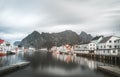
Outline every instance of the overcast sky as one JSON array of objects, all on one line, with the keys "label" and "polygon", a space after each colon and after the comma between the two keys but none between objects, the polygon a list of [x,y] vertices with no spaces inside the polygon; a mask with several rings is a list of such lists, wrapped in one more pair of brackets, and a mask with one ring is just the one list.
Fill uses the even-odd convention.
[{"label": "overcast sky", "polygon": [[66,30],[72,30],[80,34],[81,31],[84,31],[93,35],[93,36],[98,35],[114,35],[112,34],[120,35],[120,0],[0,0],[0,38],[2,38],[9,41],[21,40],[22,39],[33,31],[36,30],[40,32],[58,32]]}]

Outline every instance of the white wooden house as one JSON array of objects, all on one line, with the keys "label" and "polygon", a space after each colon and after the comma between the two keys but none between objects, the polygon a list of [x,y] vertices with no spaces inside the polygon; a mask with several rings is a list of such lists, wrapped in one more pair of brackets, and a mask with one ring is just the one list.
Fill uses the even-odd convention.
[{"label": "white wooden house", "polygon": [[103,36],[97,36],[95,37],[89,42],[78,45],[76,45],[75,44],[74,49],[76,52],[85,53],[92,53],[96,52],[96,51],[98,48],[98,44],[103,38]]},{"label": "white wooden house", "polygon": [[0,40],[0,53],[6,53],[5,50],[6,52],[5,47],[5,41],[1,39]]},{"label": "white wooden house", "polygon": [[73,46],[72,46],[68,44],[60,46],[59,47],[55,46],[54,45],[51,49],[51,51],[56,52],[63,53],[61,52],[66,53],[73,53]]},{"label": "white wooden house", "polygon": [[89,50],[90,48],[91,53],[96,53],[96,52],[98,48],[99,43],[103,38],[103,36],[98,36],[94,37],[89,45]]},{"label": "white wooden house", "polygon": [[7,41],[0,39],[0,53],[3,54],[1,53],[6,54],[8,52],[10,52],[12,48],[12,45]]},{"label": "white wooden house", "polygon": [[118,55],[118,50],[116,45],[120,43],[115,42],[117,41],[116,40],[120,39],[120,37],[114,36],[107,36],[109,37],[105,37],[99,42],[98,47],[98,49],[95,54],[104,55]]},{"label": "white wooden house", "polygon": [[79,45],[74,45],[74,47],[73,50],[74,48],[75,53],[85,53],[85,54],[89,53],[89,42],[85,43],[83,43]]},{"label": "white wooden house", "polygon": [[120,49],[120,39],[115,40],[116,42],[116,48]]},{"label": "white wooden house", "polygon": [[88,50],[89,50],[93,51],[97,49],[97,47],[96,43],[92,42],[91,41],[88,45]]},{"label": "white wooden house", "polygon": [[115,40],[116,42],[116,48],[118,52],[118,55],[120,55],[120,39]]}]

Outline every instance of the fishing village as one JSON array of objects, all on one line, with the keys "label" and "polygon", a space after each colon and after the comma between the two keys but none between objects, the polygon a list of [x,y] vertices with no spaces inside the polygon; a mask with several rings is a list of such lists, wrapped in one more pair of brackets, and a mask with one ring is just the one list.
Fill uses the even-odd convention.
[{"label": "fishing village", "polygon": [[120,77],[120,0],[0,0],[0,77]]},{"label": "fishing village", "polygon": [[[36,49],[32,47],[26,48],[20,45],[16,46],[11,44],[10,42],[0,39],[0,50],[1,48],[0,53],[1,63],[0,63],[1,65],[3,61],[4,63],[4,60],[2,61],[3,58],[2,57],[11,55],[24,54],[29,53],[42,52],[42,54],[46,53],[46,54],[50,53],[54,55],[54,58],[56,54],[57,56],[62,55],[68,55],[68,57],[66,57],[67,62],[72,61],[74,61],[74,59],[70,57],[72,56],[76,56],[91,59],[95,61],[102,62],[103,64],[104,65],[99,65],[95,67],[96,69],[101,71],[106,72],[109,74],[111,74],[117,77],[119,77],[120,75],[120,65],[119,67],[120,63],[120,37],[118,36],[106,36],[108,37],[101,36],[98,36],[94,37],[91,41],[86,43],[82,43],[78,45],[73,45],[73,46],[69,44],[67,44],[57,47],[59,46],[52,46],[48,51],[47,48]],[[0,75],[5,74],[14,70],[18,70],[18,67],[21,68],[25,66],[27,66],[31,63],[27,61],[28,62],[17,61],[15,62],[14,62],[9,65],[4,65],[1,67],[0,68]],[[60,57],[59,59],[61,59]],[[64,61],[64,58],[63,59]]]}]

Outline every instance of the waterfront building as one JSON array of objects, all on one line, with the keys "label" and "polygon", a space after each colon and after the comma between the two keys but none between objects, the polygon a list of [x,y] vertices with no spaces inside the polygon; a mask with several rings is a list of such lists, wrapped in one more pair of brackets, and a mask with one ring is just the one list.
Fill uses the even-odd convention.
[{"label": "waterfront building", "polygon": [[52,52],[63,53],[73,53],[73,46],[72,46],[68,44],[60,46],[59,47],[55,46],[54,45],[51,49]]},{"label": "waterfront building", "polygon": [[10,52],[12,48],[12,44],[11,46],[10,42],[0,39],[0,54],[5,54]]},{"label": "waterfront building", "polygon": [[57,46],[53,46],[51,49],[51,51],[57,51]]},{"label": "waterfront building", "polygon": [[118,55],[119,51],[120,50],[116,47],[120,45],[120,43],[118,43],[118,42],[120,38],[120,37],[116,36],[107,36],[109,37],[105,37],[99,42],[98,47],[98,48],[95,54],[104,55]]},{"label": "waterfront building", "polygon": [[96,53],[96,52],[98,48],[99,43],[103,38],[105,36],[97,36],[92,39],[90,45],[89,43],[89,48],[91,53]]},{"label": "waterfront building", "polygon": [[88,50],[92,53],[96,52],[97,48],[98,50],[98,46],[99,42],[103,39],[103,36],[97,36],[93,38],[88,45]]},{"label": "waterfront building", "polygon": [[90,42],[79,44],[81,45],[76,45],[74,46],[74,50],[79,52],[82,53],[92,53],[96,52],[97,48],[98,50],[98,46],[99,42],[103,39],[103,36],[98,36],[94,37]]},{"label": "waterfront building", "polygon": [[0,51],[1,55],[3,53],[5,53],[5,47],[4,49],[5,45],[5,41],[1,39],[0,40]]},{"label": "waterfront building", "polygon": [[105,37],[101,36],[97,36],[93,38],[90,42],[82,43],[78,45],[74,45],[73,47],[67,44],[59,47],[54,47],[50,50],[56,51],[69,53],[69,51],[74,51],[76,53],[89,54],[104,55],[120,55],[120,37],[116,36],[109,36]]},{"label": "waterfront building", "polygon": [[89,53],[89,42],[85,42],[87,43],[83,43],[79,45],[74,45],[74,51],[77,53],[87,53],[85,54]]}]

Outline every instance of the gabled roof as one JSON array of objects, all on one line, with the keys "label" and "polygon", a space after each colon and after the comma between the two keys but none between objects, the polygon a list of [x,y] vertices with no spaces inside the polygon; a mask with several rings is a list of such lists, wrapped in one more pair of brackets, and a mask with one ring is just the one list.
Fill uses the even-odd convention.
[{"label": "gabled roof", "polygon": [[84,43],[80,43],[80,45],[85,44],[89,44],[91,42],[82,42]]},{"label": "gabled roof", "polygon": [[4,41],[5,40],[0,39],[0,43],[1,45]]},{"label": "gabled roof", "polygon": [[118,39],[114,41],[119,41],[120,39]]},{"label": "gabled roof", "polygon": [[94,40],[98,40],[100,37],[104,37],[102,36],[97,36],[93,38],[92,41]]},{"label": "gabled roof", "polygon": [[105,37],[98,43],[105,43],[113,36],[107,36],[109,37]]}]

